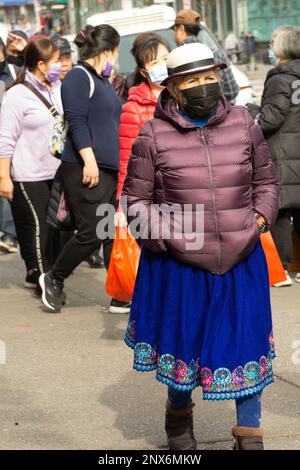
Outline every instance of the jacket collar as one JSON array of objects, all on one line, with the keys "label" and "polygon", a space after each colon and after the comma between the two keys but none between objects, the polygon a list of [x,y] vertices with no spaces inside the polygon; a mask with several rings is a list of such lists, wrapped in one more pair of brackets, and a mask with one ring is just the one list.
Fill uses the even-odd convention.
[{"label": "jacket collar", "polygon": [[294,59],[296,60],[291,60],[285,63],[280,64],[275,67],[268,72],[266,81],[267,80],[271,77],[277,74],[286,73],[296,76],[298,78],[300,78],[300,59]]},{"label": "jacket collar", "polygon": [[[33,85],[40,91],[49,93],[49,91],[45,85],[34,75],[28,70],[26,70],[25,79],[26,80],[30,82]],[[52,91],[56,90],[56,89],[60,88],[61,84],[61,82],[58,78],[52,85]]]},{"label": "jacket collar", "polygon": [[[171,122],[171,124],[178,129],[189,129],[198,128],[197,124],[189,121],[185,119],[179,111],[174,99],[170,94],[166,88],[161,94],[159,99],[157,105],[154,116],[160,119]],[[209,120],[205,127],[211,127],[216,125],[224,121],[231,108],[231,106],[226,98],[222,95],[218,105],[216,112]]]},{"label": "jacket collar", "polygon": [[188,36],[187,38],[180,43],[178,47],[182,46],[182,45],[194,43],[198,43],[200,42],[196,36]]},{"label": "jacket collar", "polygon": [[98,73],[94,67],[83,60],[79,60],[78,63],[78,65],[80,65],[86,68],[87,69],[96,76],[102,80],[104,79],[104,77]]},{"label": "jacket collar", "polygon": [[128,102],[134,102],[138,103],[142,105],[151,105],[155,106],[157,103],[157,98],[152,92],[148,84],[144,82],[143,81],[140,85],[130,88],[129,93]]}]

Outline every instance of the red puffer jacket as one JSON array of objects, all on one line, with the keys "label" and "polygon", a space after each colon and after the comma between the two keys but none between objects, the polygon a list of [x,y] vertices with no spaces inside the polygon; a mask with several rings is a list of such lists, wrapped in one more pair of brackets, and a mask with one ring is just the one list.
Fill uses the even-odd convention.
[{"label": "red puffer jacket", "polygon": [[152,93],[149,86],[145,83],[142,83],[138,86],[130,88],[128,102],[124,105],[120,123],[119,133],[120,143],[120,165],[118,181],[117,201],[120,198],[124,182],[127,172],[127,165],[131,153],[133,141],[137,138],[141,128],[148,120],[153,118],[155,109],[157,102],[157,98]]}]

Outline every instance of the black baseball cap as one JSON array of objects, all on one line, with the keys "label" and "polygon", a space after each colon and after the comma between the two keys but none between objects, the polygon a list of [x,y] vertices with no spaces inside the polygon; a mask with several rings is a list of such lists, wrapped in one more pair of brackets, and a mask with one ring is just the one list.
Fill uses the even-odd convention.
[{"label": "black baseball cap", "polygon": [[71,54],[73,51],[69,42],[66,38],[60,37],[57,37],[53,38],[53,43],[59,48],[61,56],[62,55],[67,54]]},{"label": "black baseball cap", "polygon": [[9,39],[9,35],[12,34],[20,37],[26,41],[28,44],[29,39],[27,34],[24,31],[20,30],[11,30],[8,34],[8,41]]}]

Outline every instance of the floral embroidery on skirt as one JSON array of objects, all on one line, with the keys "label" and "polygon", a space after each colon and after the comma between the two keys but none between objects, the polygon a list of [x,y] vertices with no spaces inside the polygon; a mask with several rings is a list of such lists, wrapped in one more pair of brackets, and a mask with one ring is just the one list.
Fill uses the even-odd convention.
[{"label": "floral embroidery on skirt", "polygon": [[[203,270],[183,265],[167,253],[153,253],[143,248],[131,311],[125,341],[128,346],[134,349],[134,369],[141,371],[156,371],[156,379],[175,389],[185,391],[201,386],[203,390],[203,398],[210,400],[234,399],[260,392],[269,384],[273,382],[272,361],[275,356],[267,268],[260,242],[249,257],[223,276],[214,275]],[[189,308],[189,298],[183,300],[184,293],[196,292],[196,288],[199,292]]]}]

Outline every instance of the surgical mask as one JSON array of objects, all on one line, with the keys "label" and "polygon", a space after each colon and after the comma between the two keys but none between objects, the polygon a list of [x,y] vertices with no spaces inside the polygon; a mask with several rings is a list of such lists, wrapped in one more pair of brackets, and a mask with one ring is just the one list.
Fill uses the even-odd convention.
[{"label": "surgical mask", "polygon": [[46,75],[46,79],[47,79],[49,83],[54,83],[57,79],[58,81],[61,71],[61,67],[62,69],[61,63],[51,63],[50,66],[50,70]]},{"label": "surgical mask", "polygon": [[268,56],[271,64],[276,66],[278,63],[278,59],[275,55],[273,48],[269,48],[268,52]]},{"label": "surgical mask", "polygon": [[221,97],[221,91],[219,83],[215,82],[190,88],[185,90],[180,90],[181,94],[182,94],[184,103],[181,107],[184,112],[189,116],[193,118],[199,118],[207,116],[215,109]]},{"label": "surgical mask", "polygon": [[160,85],[161,82],[168,77],[168,73],[166,63],[162,62],[148,70],[147,71],[149,75],[150,79],[153,84]]},{"label": "surgical mask", "polygon": [[104,63],[104,66],[101,75],[104,77],[110,77],[112,73],[113,69],[115,65],[115,62],[113,58],[112,57],[110,61],[106,60]]}]

